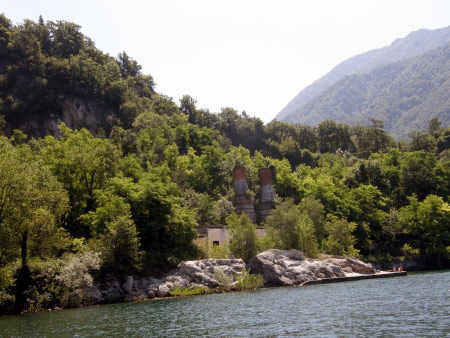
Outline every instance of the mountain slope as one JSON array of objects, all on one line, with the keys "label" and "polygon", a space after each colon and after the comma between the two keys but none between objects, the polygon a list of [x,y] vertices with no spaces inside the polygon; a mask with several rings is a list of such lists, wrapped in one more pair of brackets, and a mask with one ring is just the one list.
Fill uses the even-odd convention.
[{"label": "mountain slope", "polygon": [[382,48],[369,51],[355,56],[346,60],[335,67],[327,74],[297,94],[275,118],[282,121],[292,121],[301,122],[301,118],[287,117],[294,113],[309,101],[315,97],[328,87],[343,77],[348,75],[365,73],[389,63],[417,56],[450,42],[450,26],[434,30],[422,29],[411,33],[404,38],[397,39],[390,45]]},{"label": "mountain slope", "polygon": [[357,123],[366,124],[369,118],[375,118],[383,121],[387,132],[398,138],[404,138],[414,129],[424,129],[431,118],[438,117],[444,126],[450,124],[450,43],[416,57],[392,63],[365,74],[356,74],[345,77],[335,83],[287,118],[288,122],[299,122],[305,124],[315,125],[326,119],[330,119],[343,123],[353,124]]}]

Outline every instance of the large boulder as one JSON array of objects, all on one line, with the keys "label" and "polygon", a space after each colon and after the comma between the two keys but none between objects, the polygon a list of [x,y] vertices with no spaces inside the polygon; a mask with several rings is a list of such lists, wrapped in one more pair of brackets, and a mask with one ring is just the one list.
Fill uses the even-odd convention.
[{"label": "large boulder", "polygon": [[133,284],[134,280],[132,276],[127,276],[125,279],[124,283],[122,285],[122,289],[126,294],[130,294],[132,292],[133,288]]},{"label": "large boulder", "polygon": [[246,267],[242,259],[204,259],[206,260],[186,261],[180,263],[177,268],[178,270],[178,274],[184,278],[190,283],[194,283],[206,286],[212,288],[219,286],[219,282],[215,278],[215,272],[217,269],[229,275],[238,274],[242,273]]},{"label": "large boulder", "polygon": [[351,258],[347,258],[341,257],[337,258],[329,257],[321,260],[313,259],[305,259],[302,253],[297,250],[291,250],[287,251],[283,250],[271,249],[258,254],[249,261],[248,266],[252,273],[258,273],[263,275],[266,286],[284,286],[301,285],[309,281],[327,278],[344,277],[346,272],[371,273],[375,272],[372,266]]},{"label": "large boulder", "polygon": [[325,256],[325,261],[329,263],[340,267],[347,273],[374,274],[376,271],[372,265],[361,261],[354,258],[337,256]]}]

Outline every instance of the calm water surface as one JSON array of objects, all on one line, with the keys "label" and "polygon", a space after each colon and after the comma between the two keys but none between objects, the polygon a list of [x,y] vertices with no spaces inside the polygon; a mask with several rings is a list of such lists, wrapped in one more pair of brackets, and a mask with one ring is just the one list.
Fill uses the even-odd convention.
[{"label": "calm water surface", "polygon": [[291,337],[295,336],[340,337],[358,336],[369,337],[423,337],[427,336],[450,337],[450,271],[410,274],[406,277],[401,277],[289,288],[275,288],[249,292],[240,292],[141,302],[106,305],[77,309],[0,318],[0,337],[158,337],[177,336],[184,337],[215,336],[238,337],[244,336],[261,337]]}]

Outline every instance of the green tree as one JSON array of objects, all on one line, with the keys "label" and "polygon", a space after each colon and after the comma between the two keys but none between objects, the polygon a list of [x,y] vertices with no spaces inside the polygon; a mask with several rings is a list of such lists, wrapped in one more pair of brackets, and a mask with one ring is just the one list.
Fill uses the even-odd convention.
[{"label": "green tree", "polygon": [[47,166],[37,159],[30,161],[28,157],[24,157],[23,152],[18,152],[3,136],[0,140],[0,192],[0,228],[10,239],[14,239],[20,249],[22,266],[27,266],[30,242],[35,241],[45,242],[49,239],[42,235],[56,231],[62,216],[66,213],[68,200],[67,195],[62,186],[51,173]]},{"label": "green tree", "polygon": [[266,218],[265,228],[269,237],[276,248],[285,250],[294,249],[300,250],[310,257],[315,257],[318,252],[318,247],[317,240],[315,236],[315,231],[314,224],[306,213],[302,213],[294,203],[292,199],[287,199],[280,204],[274,209],[272,214]]},{"label": "green tree", "polygon": [[237,257],[241,258],[245,261],[247,261],[258,253],[259,249],[259,244],[255,225],[251,221],[248,216],[244,213],[238,217],[234,212],[226,218],[227,229],[229,232],[231,237],[229,246],[232,254]]},{"label": "green tree", "polygon": [[72,235],[81,235],[88,237],[91,235],[87,229],[82,227],[79,221],[79,216],[95,209],[95,191],[103,188],[106,184],[108,179],[114,176],[117,170],[118,161],[121,155],[120,151],[107,140],[105,140],[93,137],[85,128],[78,131],[72,131],[63,124],[60,126],[61,134],[59,140],[49,136],[43,140],[39,145],[43,157],[45,157],[54,174],[63,185],[69,195],[71,209],[67,221],[67,228]]},{"label": "green tree", "polygon": [[441,268],[450,266],[450,260],[449,253],[447,249],[450,245],[450,206],[441,197],[433,195],[429,195],[421,202],[418,201],[416,196],[412,195],[409,199],[409,205],[400,209],[399,217],[399,221],[402,225],[405,233],[409,236],[409,241],[413,247],[419,248],[421,254],[426,260],[429,267]]},{"label": "green tree", "polygon": [[356,239],[353,235],[353,231],[355,231],[357,225],[353,222],[349,222],[344,219],[340,219],[332,215],[328,215],[326,225],[326,230],[328,235],[326,239],[322,242],[322,247],[325,252],[329,254],[335,255],[348,256],[358,256],[358,250],[354,248],[355,242],[356,244]]},{"label": "green tree", "polygon": [[299,206],[300,210],[308,215],[313,222],[315,229],[315,233],[318,243],[320,244],[325,236],[327,231],[325,225],[325,215],[324,208],[323,204],[312,196],[307,196],[303,198]]},{"label": "green tree", "polygon": [[433,154],[427,153],[423,151],[413,152],[404,154],[404,159],[401,165],[402,170],[401,173],[401,182],[404,195],[409,196],[415,193],[421,202],[428,195],[434,193],[436,190],[436,178],[434,170],[436,163],[436,159]]}]

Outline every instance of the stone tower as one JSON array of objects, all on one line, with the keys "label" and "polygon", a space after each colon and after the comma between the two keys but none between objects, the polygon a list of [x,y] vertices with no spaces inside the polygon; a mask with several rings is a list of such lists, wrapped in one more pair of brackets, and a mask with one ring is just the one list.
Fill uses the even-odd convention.
[{"label": "stone tower", "polygon": [[254,196],[248,192],[248,187],[246,177],[246,169],[243,167],[236,167],[233,171],[233,186],[235,194],[232,200],[233,205],[235,209],[236,214],[240,215],[243,213],[247,214],[247,215],[253,223],[256,223],[256,219],[255,206]]},{"label": "stone tower", "polygon": [[257,223],[263,223],[266,217],[270,215],[274,207],[275,197],[276,197],[273,186],[271,169],[267,168],[263,168],[258,170],[258,176],[260,188],[257,198],[256,210],[257,214]]}]

